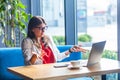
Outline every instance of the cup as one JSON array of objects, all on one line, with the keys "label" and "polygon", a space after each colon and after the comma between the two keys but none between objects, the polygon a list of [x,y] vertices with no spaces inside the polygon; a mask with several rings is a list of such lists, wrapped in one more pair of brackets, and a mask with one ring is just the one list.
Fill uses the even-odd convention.
[{"label": "cup", "polygon": [[70,63],[72,67],[80,67],[80,61],[76,60],[72,61]]}]

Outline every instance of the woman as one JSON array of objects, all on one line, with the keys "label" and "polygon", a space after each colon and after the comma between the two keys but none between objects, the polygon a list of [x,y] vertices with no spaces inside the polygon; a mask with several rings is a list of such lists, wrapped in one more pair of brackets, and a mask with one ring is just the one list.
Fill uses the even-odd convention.
[{"label": "woman", "polygon": [[47,25],[45,21],[42,17],[38,16],[33,16],[30,20],[28,26],[28,31],[27,36],[24,40],[23,38],[22,45],[22,49],[25,61],[26,66],[27,65],[36,64],[42,64],[53,63],[57,61],[61,60],[67,57],[68,57],[71,52],[78,52],[80,51],[85,52],[85,49],[83,49],[79,46],[74,46],[68,50],[62,53],[60,53],[52,39],[52,38],[44,33],[47,28]]}]

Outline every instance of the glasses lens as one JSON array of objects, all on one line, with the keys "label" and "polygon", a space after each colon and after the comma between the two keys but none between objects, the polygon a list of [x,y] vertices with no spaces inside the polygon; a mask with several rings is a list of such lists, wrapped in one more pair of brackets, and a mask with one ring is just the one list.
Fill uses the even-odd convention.
[{"label": "glasses lens", "polygon": [[42,28],[39,28],[39,30],[43,30],[41,31],[47,30],[48,27],[46,26]]},{"label": "glasses lens", "polygon": [[46,27],[35,27],[38,28],[39,30],[43,30],[41,31],[47,30],[48,26],[44,26]]},{"label": "glasses lens", "polygon": [[48,28],[48,26],[45,26],[45,30],[49,29]]},{"label": "glasses lens", "polygon": [[43,30],[47,30],[48,27],[46,26],[41,29]]}]

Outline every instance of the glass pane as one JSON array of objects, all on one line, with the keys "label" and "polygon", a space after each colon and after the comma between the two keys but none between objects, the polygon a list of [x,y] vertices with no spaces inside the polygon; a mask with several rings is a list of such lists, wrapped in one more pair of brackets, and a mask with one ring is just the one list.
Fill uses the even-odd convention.
[{"label": "glass pane", "polygon": [[[76,0],[78,1],[77,4],[77,21],[78,25],[77,23],[78,29],[78,43],[80,44],[84,44],[82,45],[88,47],[92,45],[89,43],[97,42],[105,40],[107,41],[105,48],[106,53],[110,51],[115,51],[116,53],[117,49],[117,1],[115,0],[93,0],[95,1],[87,0]],[[111,57],[112,53],[110,55],[109,53],[109,57],[108,57],[108,53],[107,56],[104,53],[103,57],[107,57],[110,58],[115,59],[117,59],[117,56]],[[85,36],[89,36],[89,38],[87,37]],[[102,5],[105,4],[104,6]],[[115,53],[114,55],[116,55]]]},{"label": "glass pane", "polygon": [[[102,57],[113,59],[117,59],[117,0],[91,0],[93,1],[89,0],[77,0],[77,18],[78,34],[78,43],[81,44],[86,47],[91,47],[91,43],[97,42],[105,40],[107,41],[106,44],[105,49],[102,55]],[[109,74],[111,75],[107,75],[107,80],[117,80],[117,78],[116,74]],[[87,55],[83,55],[83,59],[88,58],[88,53]]]},{"label": "glass pane", "polygon": [[62,0],[41,0],[42,4],[41,2],[42,5],[41,6],[42,11],[40,12],[42,12],[42,16],[44,17],[47,22],[47,24],[49,27],[47,31],[47,33],[51,35],[53,38],[57,46],[58,45],[64,45],[65,43],[65,32],[64,28],[65,30],[64,25],[64,1]]}]

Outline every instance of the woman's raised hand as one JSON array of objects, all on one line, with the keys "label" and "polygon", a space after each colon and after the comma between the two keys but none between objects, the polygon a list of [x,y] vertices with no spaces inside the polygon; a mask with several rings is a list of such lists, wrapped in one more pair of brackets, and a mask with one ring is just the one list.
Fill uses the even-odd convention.
[{"label": "woman's raised hand", "polygon": [[74,45],[71,49],[70,47],[70,51],[73,52],[84,52],[84,54],[87,50],[82,48],[81,45]]}]

